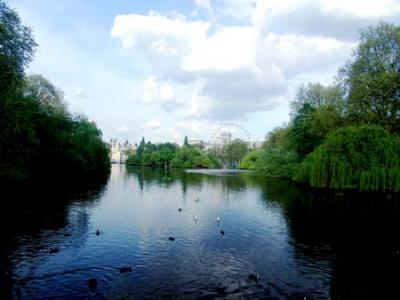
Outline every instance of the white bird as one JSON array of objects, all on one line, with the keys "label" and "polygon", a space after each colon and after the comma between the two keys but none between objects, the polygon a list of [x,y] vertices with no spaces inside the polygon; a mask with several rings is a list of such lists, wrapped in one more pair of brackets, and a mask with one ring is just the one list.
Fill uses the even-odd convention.
[{"label": "white bird", "polygon": [[194,216],[194,220],[197,221],[198,219],[198,217],[196,213]]},{"label": "white bird", "polygon": [[220,218],[221,217],[217,216],[216,221],[219,222],[220,222]]}]

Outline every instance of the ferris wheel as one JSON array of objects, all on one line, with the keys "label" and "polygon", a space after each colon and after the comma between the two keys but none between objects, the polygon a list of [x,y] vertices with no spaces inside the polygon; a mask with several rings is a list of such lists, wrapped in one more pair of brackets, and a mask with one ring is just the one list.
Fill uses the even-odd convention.
[{"label": "ferris wheel", "polygon": [[225,134],[230,134],[230,138],[233,140],[236,139],[240,139],[247,143],[251,143],[251,136],[247,129],[241,124],[236,122],[224,122],[226,123],[221,123],[215,126],[215,129],[212,136],[212,140],[213,142],[217,141],[218,138]]}]

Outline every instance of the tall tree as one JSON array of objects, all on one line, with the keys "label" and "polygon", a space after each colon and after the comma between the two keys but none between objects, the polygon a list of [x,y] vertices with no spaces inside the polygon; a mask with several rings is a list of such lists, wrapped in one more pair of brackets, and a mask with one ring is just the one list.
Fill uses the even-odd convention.
[{"label": "tall tree", "polygon": [[188,139],[187,135],[186,137],[185,135],[184,142],[184,146],[189,147],[190,145]]},{"label": "tall tree", "polygon": [[383,22],[376,26],[372,26],[361,32],[360,44],[355,51],[352,58],[340,72],[342,82],[348,94],[349,111],[350,115],[354,121],[370,124],[378,124],[384,126],[387,130],[392,131],[400,132],[400,26]]},{"label": "tall tree", "polygon": [[9,8],[3,0],[0,0],[0,100],[3,100],[5,95],[10,92],[16,90],[16,88],[21,82],[24,72],[24,68],[32,61],[36,45],[30,29],[22,24],[18,14],[13,10]]},{"label": "tall tree", "polygon": [[64,96],[62,91],[53,85],[51,82],[41,75],[36,74],[28,76],[25,80],[25,86],[24,91],[26,96],[29,96],[36,100],[40,102],[41,106],[48,110],[50,113],[55,112],[65,114],[67,111],[67,106],[64,100]]}]

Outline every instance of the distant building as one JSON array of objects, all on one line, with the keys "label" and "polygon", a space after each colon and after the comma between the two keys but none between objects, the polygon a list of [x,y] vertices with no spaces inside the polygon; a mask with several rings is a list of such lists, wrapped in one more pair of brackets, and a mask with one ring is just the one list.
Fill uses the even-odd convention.
[{"label": "distant building", "polygon": [[262,147],[264,143],[263,141],[256,141],[251,143],[250,142],[250,147],[254,149],[257,149],[262,148]]},{"label": "distant building", "polygon": [[201,148],[203,148],[205,143],[204,142],[204,141],[197,139],[192,139],[194,140],[189,140],[189,144],[192,145],[197,146]]},{"label": "distant building", "polygon": [[229,132],[221,132],[216,138],[215,143],[217,147],[222,147],[226,145],[230,144],[232,138],[232,134]]},{"label": "distant building", "polygon": [[115,139],[111,139],[110,142],[110,159],[112,163],[125,163],[129,155],[135,153],[137,148],[136,144],[131,144],[127,139],[124,143],[120,143]]}]

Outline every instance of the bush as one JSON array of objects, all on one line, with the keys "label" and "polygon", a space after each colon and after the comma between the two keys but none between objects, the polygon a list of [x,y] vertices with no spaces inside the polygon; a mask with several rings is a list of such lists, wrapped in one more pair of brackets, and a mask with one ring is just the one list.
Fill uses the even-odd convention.
[{"label": "bush", "polygon": [[278,146],[266,145],[265,149],[262,153],[259,159],[257,159],[255,164],[256,170],[268,176],[286,178],[292,178],[295,170],[298,165],[298,155],[294,151]]}]

